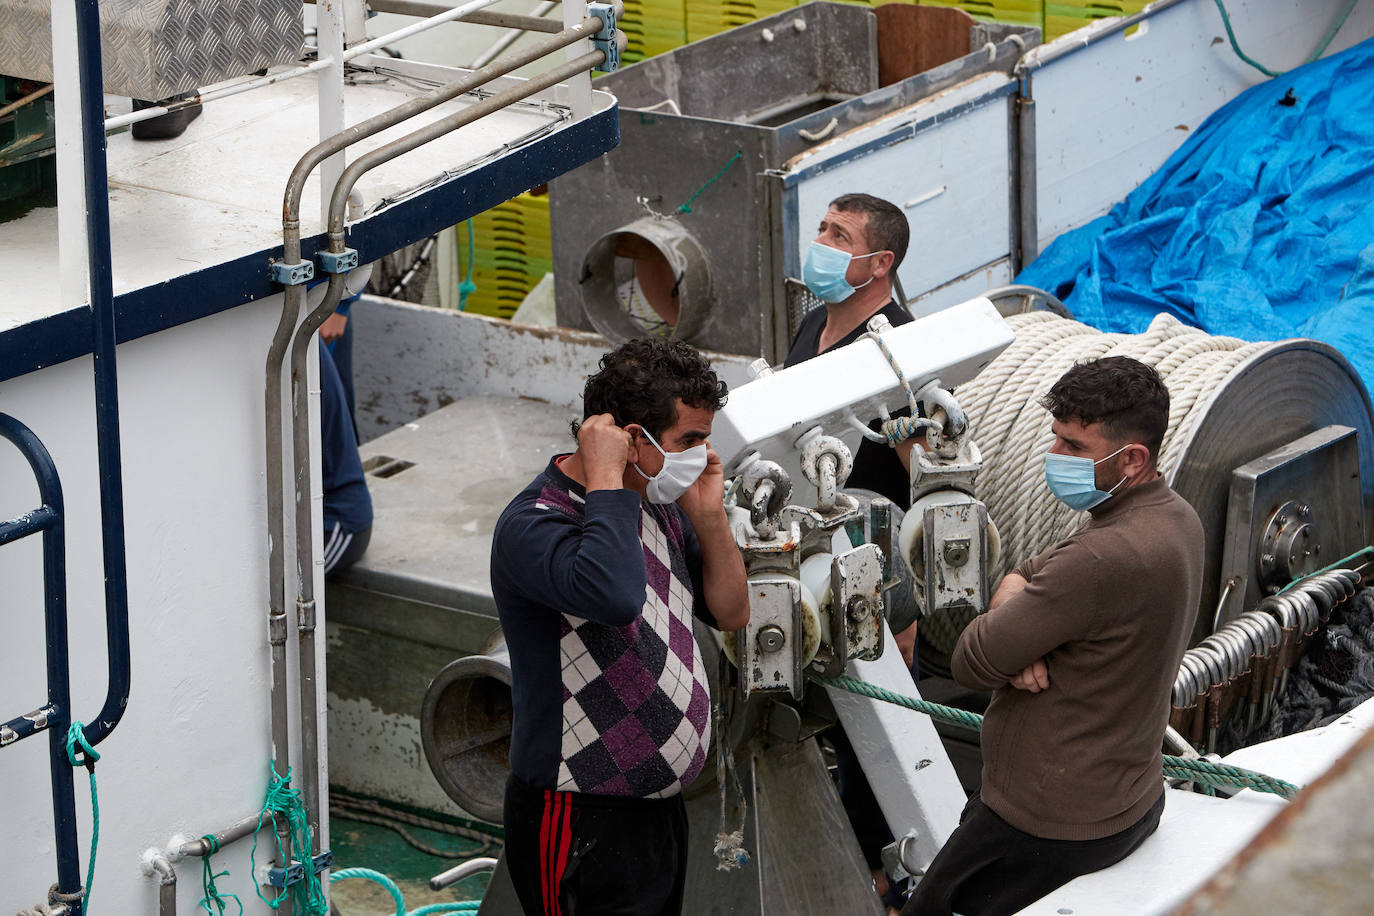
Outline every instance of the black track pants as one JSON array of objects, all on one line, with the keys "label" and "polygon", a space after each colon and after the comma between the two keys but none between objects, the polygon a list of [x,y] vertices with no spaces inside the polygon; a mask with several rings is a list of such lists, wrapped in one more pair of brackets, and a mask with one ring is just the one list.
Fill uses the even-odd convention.
[{"label": "black track pants", "polygon": [[680,794],[662,800],[600,796],[535,789],[512,775],[505,794],[505,862],[526,916],[676,916],[681,913],[687,860],[687,814]]}]

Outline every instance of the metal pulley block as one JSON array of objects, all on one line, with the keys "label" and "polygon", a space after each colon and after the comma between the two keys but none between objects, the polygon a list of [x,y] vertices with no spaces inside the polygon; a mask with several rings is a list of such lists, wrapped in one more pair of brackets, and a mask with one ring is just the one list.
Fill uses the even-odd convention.
[{"label": "metal pulley block", "polygon": [[875,544],[864,544],[834,558],[831,568],[830,632],[836,667],[841,671],[850,659],[874,660],[882,655],[884,617],[882,596],[884,557]]},{"label": "metal pulley block", "polygon": [[977,614],[986,610],[990,597],[989,572],[1000,558],[1000,544],[984,504],[966,492],[952,489],[930,491],[916,502],[903,520],[897,545],[912,572],[916,592],[922,603],[924,616],[930,616],[958,609]]},{"label": "metal pulley block", "polygon": [[821,626],[816,597],[797,577],[783,573],[760,573],[749,576],[750,604],[750,620],[743,630],[724,635],[723,644],[726,655],[737,666],[741,692],[747,697],[757,693],[785,693],[800,699],[805,685],[803,669],[816,655],[820,644]]}]

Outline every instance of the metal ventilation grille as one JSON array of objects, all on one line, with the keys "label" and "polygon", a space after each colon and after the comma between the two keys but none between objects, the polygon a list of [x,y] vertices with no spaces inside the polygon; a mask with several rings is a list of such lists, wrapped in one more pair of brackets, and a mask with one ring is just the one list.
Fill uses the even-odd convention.
[{"label": "metal ventilation grille", "polygon": [[788,328],[787,341],[794,340],[803,318],[811,311],[824,306],[823,301],[808,289],[802,281],[794,278],[785,278],[784,283]]},{"label": "metal ventilation grille", "polygon": [[[99,4],[105,93],[155,100],[298,59],[302,51],[303,31],[299,0],[105,0]],[[0,0],[0,73],[48,82],[52,80],[51,18],[48,4],[21,0]]]}]

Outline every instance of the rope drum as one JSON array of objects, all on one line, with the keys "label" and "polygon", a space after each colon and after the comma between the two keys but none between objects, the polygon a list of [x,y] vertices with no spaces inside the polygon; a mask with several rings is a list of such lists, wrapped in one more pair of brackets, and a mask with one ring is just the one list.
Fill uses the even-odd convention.
[{"label": "rope drum", "polygon": [[[1087,517],[1055,500],[1044,481],[1042,457],[1053,443],[1052,418],[1038,403],[1051,387],[1076,362],[1108,356],[1130,356],[1156,368],[1171,393],[1169,425],[1160,454],[1160,468],[1172,486],[1198,510],[1208,537],[1201,608],[1215,607],[1230,470],[1300,436],[1335,422],[1355,427],[1360,437],[1361,478],[1374,479],[1374,455],[1369,446],[1374,434],[1368,399],[1358,378],[1340,353],[1314,341],[1252,342],[1212,336],[1161,312],[1142,335],[1106,333],[1043,310],[1008,316],[1017,339],[978,376],[955,391],[957,399],[969,415],[970,433],[985,457],[976,484],[976,495],[984,502],[1002,537],[1001,564],[990,572],[994,582],[1020,562],[1074,531]],[[937,652],[948,653],[970,616],[931,615],[922,621],[922,637]],[[1211,615],[1200,614],[1194,642],[1211,632]]]}]

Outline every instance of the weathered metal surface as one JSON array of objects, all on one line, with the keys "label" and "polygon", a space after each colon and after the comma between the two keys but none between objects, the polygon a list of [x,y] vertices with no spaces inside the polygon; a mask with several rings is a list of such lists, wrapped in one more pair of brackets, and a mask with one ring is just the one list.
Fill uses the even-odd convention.
[{"label": "weathered metal surface", "polygon": [[[1024,30],[992,23],[971,30],[978,40],[963,57],[880,89],[877,78],[876,20],[871,10],[839,4],[812,3],[652,58],[597,82],[620,98],[621,147],[550,184],[556,277],[580,278],[586,254],[597,240],[643,217],[675,222],[703,247],[714,306],[708,316],[693,315],[694,328],[684,328],[683,338],[710,349],[781,359],[792,338],[782,281],[812,227],[809,221],[824,213],[789,214],[778,177],[791,159],[984,72],[1009,73],[1020,51],[1007,36]],[[556,292],[559,324],[587,329],[586,300],[591,295],[605,296],[606,283],[561,283]],[[861,190],[885,196],[883,185],[927,171],[930,163],[903,161],[899,168],[874,169],[845,191]],[[1002,176],[1003,198],[996,203],[1005,223],[1005,146],[1000,146],[995,170]],[[850,156],[848,148],[836,148],[836,156]],[[923,184],[906,197],[929,190]],[[986,210],[975,202],[966,211]],[[902,268],[907,276],[916,259]],[[994,41],[991,56],[983,44]]]},{"label": "weathered metal surface", "polygon": [[[100,3],[101,38],[105,93],[157,100],[271,66],[295,61],[302,52],[303,26],[298,0],[106,0]],[[0,72],[47,82],[53,80],[50,5],[26,0],[0,0]]]},{"label": "weathered metal surface", "polygon": [[[1353,427],[1333,425],[1299,438],[1233,471],[1227,507],[1223,560],[1219,575],[1223,587],[1228,580],[1234,580],[1228,602],[1220,602],[1215,624],[1223,623],[1252,607],[1275,588],[1262,588],[1261,573],[1267,568],[1279,586],[1345,556],[1366,544],[1360,497],[1359,443]],[[1261,536],[1270,525],[1274,529],[1271,549],[1260,551]],[[1304,541],[1308,557],[1300,556],[1295,548]],[[1291,504],[1292,512],[1277,512],[1278,507]]]},{"label": "weathered metal surface", "polygon": [[[1194,644],[1211,632],[1224,581],[1238,571],[1233,567],[1222,572],[1227,536],[1222,527],[1227,519],[1232,471],[1331,424],[1354,428],[1360,478],[1374,481],[1374,413],[1363,384],[1345,357],[1329,346],[1312,340],[1293,340],[1271,344],[1239,365],[1222,381],[1215,396],[1182,445],[1181,460],[1169,484],[1192,505],[1208,529],[1200,609],[1191,640]],[[1374,487],[1367,486],[1362,501],[1366,532],[1374,519]],[[1324,472],[1320,486],[1331,486],[1330,472]],[[1315,504],[1325,505],[1325,497],[1307,496]],[[1307,481],[1299,479],[1303,494],[1309,492]],[[1255,411],[1262,404],[1261,423]],[[1266,516],[1272,505],[1260,507]]]},{"label": "weathered metal surface", "polygon": [[1251,842],[1175,912],[1179,916],[1230,916],[1234,914],[1277,913],[1365,914],[1371,910],[1371,877],[1374,873],[1374,824],[1363,801],[1374,795],[1374,733],[1368,733],[1272,820]]},{"label": "weathered metal surface", "polygon": [[[892,833],[899,838],[914,830],[916,834],[913,853],[922,868],[930,863],[957,824],[966,798],[950,761],[944,750],[930,718],[891,704],[827,687],[826,691],[842,723]],[[902,695],[920,696],[891,633],[884,627],[884,651],[876,661],[852,661],[844,673]]]}]

